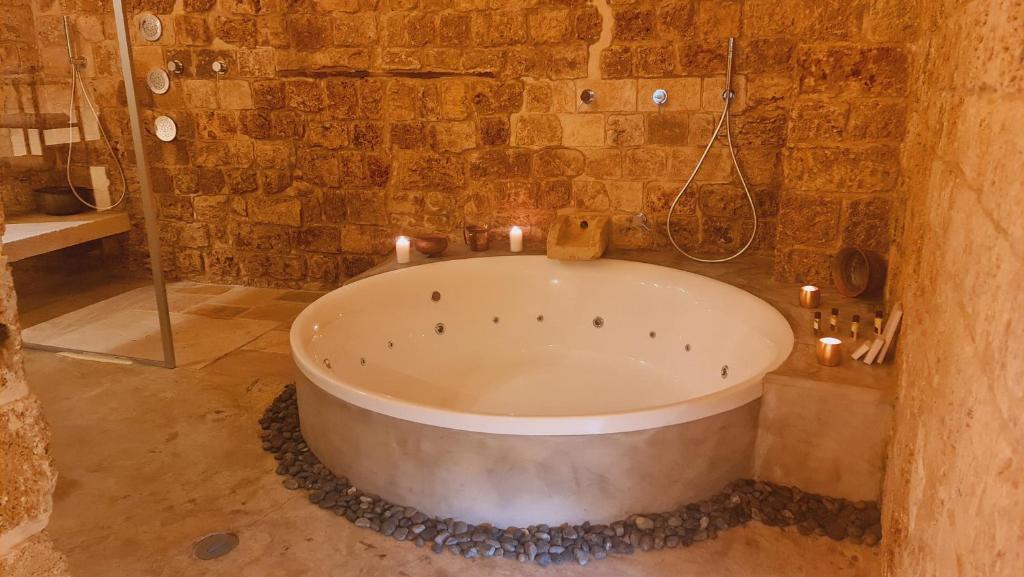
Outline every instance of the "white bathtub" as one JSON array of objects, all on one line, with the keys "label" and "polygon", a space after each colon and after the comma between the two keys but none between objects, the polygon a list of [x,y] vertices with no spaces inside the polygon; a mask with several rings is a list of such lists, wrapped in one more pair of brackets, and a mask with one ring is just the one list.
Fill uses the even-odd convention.
[{"label": "white bathtub", "polygon": [[728,482],[751,474],[763,375],[780,365],[793,349],[793,334],[786,319],[769,304],[738,288],[701,276],[669,268],[627,261],[559,262],[540,256],[511,256],[446,261],[379,274],[342,287],[314,302],[295,320],[290,337],[297,374],[298,403],[303,435],[314,453],[338,475],[346,475],[358,486],[394,502],[469,521],[521,526],[543,522],[608,522],[636,512],[664,511],[719,491]]},{"label": "white bathtub", "polygon": [[539,255],[453,260],[377,275],[328,293],[305,310],[292,326],[291,345],[297,366],[309,380],[344,401],[375,412],[418,423],[477,432],[529,435],[570,435],[634,431],[687,422],[732,409],[760,397],[762,377],[784,361],[793,347],[793,334],[785,318],[769,304],[731,285],[671,268],[626,261],[560,262]]}]

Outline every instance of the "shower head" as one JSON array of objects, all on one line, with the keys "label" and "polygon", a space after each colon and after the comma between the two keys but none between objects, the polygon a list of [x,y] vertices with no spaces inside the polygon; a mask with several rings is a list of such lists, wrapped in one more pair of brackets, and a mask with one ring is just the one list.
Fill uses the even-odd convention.
[{"label": "shower head", "polygon": [[80,57],[76,58],[74,55],[70,33],[69,17],[66,15],[62,17],[69,63],[74,68],[84,68],[86,64],[85,57]]}]

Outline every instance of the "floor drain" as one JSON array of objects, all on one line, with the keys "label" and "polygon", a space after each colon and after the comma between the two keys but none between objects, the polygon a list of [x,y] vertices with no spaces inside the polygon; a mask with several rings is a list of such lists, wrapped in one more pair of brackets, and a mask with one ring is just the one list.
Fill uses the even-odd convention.
[{"label": "floor drain", "polygon": [[232,533],[212,533],[196,541],[193,546],[193,552],[196,557],[201,560],[212,560],[224,556],[233,550],[239,544],[239,539],[237,535]]}]

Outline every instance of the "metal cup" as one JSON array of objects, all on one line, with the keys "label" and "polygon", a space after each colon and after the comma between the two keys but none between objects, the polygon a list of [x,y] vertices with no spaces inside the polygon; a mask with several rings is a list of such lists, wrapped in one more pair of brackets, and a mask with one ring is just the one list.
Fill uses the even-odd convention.
[{"label": "metal cup", "polygon": [[464,240],[466,244],[471,250],[477,252],[489,250],[489,227],[479,226],[468,226],[464,228]]}]

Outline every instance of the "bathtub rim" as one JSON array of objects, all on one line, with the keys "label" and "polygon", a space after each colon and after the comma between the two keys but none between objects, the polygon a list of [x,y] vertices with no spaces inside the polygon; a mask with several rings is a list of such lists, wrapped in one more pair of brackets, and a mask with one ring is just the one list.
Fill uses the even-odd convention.
[{"label": "bathtub rim", "polygon": [[[583,415],[543,416],[520,416],[467,412],[445,409],[366,391],[328,372],[310,358],[308,343],[311,336],[314,316],[328,296],[353,283],[393,274],[401,274],[426,265],[466,261],[444,261],[412,265],[370,276],[361,277],[325,294],[305,308],[292,323],[289,336],[291,355],[298,371],[313,384],[333,396],[364,409],[407,421],[450,429],[504,435],[543,436],[568,435],[584,435],[641,431],[685,423],[727,411],[762,397],[764,377],[786,362],[795,346],[795,335],[784,315],[771,303],[741,288],[723,281],[681,269],[643,262],[607,258],[601,260],[627,264],[631,266],[650,267],[698,277],[730,287],[762,303],[778,323],[788,331],[789,339],[762,373],[706,395],[642,410]],[[529,258],[547,259],[542,255],[494,255],[486,259]]]}]

